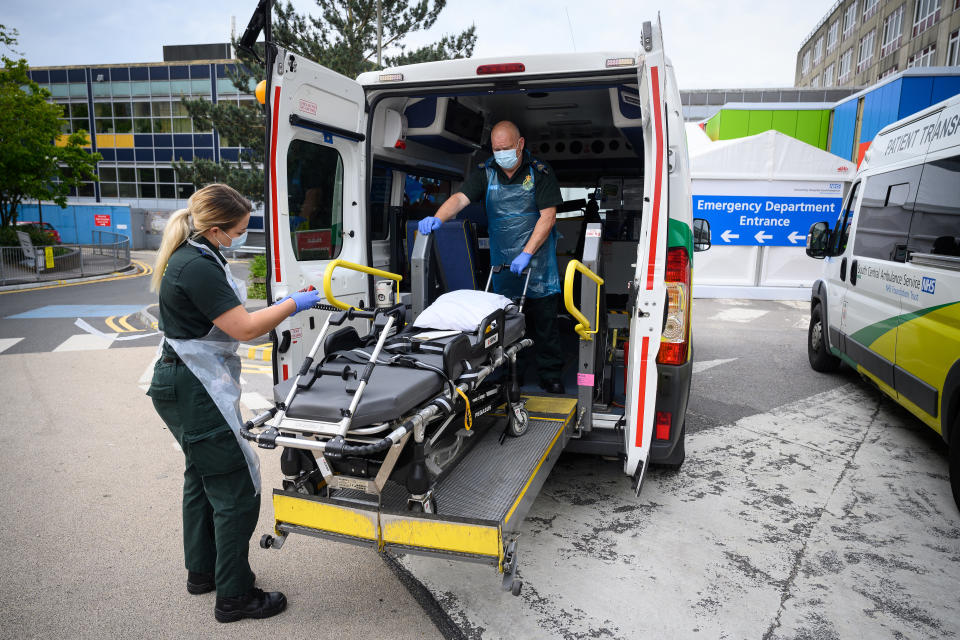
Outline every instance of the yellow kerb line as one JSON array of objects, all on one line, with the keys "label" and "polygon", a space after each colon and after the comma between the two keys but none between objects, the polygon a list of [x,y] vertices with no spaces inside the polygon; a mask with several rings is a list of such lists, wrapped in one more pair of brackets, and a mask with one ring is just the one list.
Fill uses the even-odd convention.
[{"label": "yellow kerb line", "polygon": [[136,332],[141,331],[129,324],[128,319],[132,314],[127,314],[118,320],[119,324],[128,332]]},{"label": "yellow kerb line", "polygon": [[121,333],[124,331],[114,323],[115,316],[108,316],[105,320],[106,324],[110,330],[116,333]]},{"label": "yellow kerb line", "polygon": [[24,289],[15,289],[7,291],[0,291],[0,295],[45,290],[58,288],[100,283],[147,276],[152,275],[154,268],[138,260],[131,260],[131,263],[135,264],[144,271],[139,273],[116,276],[80,282],[71,282],[64,280],[59,280],[47,286],[35,287]]}]

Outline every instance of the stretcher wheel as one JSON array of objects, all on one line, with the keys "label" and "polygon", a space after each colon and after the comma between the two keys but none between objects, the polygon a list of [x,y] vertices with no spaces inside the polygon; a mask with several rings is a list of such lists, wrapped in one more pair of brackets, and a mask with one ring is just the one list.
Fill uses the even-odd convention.
[{"label": "stretcher wheel", "polygon": [[265,549],[269,549],[273,546],[274,538],[271,534],[263,534],[261,538],[259,543],[261,548]]},{"label": "stretcher wheel", "polygon": [[507,433],[513,437],[518,437],[523,435],[527,430],[529,423],[529,414],[525,407],[517,411],[511,410],[511,414],[508,420]]},{"label": "stretcher wheel", "polygon": [[523,582],[519,580],[514,580],[511,589],[511,594],[514,596],[519,596],[522,590]]}]

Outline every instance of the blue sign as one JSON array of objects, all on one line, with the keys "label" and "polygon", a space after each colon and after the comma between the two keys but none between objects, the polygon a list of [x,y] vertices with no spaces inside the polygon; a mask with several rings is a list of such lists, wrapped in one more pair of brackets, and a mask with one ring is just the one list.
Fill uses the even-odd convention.
[{"label": "blue sign", "polygon": [[712,242],[715,246],[731,245],[770,246],[792,246],[803,247],[811,225],[820,221],[834,222],[838,217],[842,207],[842,198],[819,197],[718,196],[705,195],[693,195],[693,217],[706,219],[710,222]]}]

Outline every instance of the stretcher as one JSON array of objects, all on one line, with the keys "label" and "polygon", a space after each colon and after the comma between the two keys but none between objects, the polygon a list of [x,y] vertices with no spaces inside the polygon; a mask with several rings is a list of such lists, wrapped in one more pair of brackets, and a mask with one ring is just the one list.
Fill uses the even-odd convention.
[{"label": "stretcher", "polygon": [[[245,424],[241,435],[265,449],[282,448],[283,489],[275,490],[276,536],[264,536],[261,545],[279,547],[287,534],[294,532],[393,549],[455,556],[492,563],[504,574],[504,588],[519,593],[520,583],[516,578],[516,547],[515,528],[566,441],[560,437],[570,424],[575,400],[559,399],[559,405],[534,398],[534,419],[518,386],[516,363],[518,353],[533,343],[525,334],[523,311],[529,274],[526,270],[521,299],[486,316],[473,331],[436,330],[407,324],[408,306],[388,302],[370,310],[350,308],[330,313],[296,376],[275,386],[275,407]],[[372,268],[335,261],[326,272],[342,266],[372,273]],[[370,328],[364,336],[348,323],[366,319]],[[491,269],[487,290],[494,275],[509,267],[502,264]]]}]

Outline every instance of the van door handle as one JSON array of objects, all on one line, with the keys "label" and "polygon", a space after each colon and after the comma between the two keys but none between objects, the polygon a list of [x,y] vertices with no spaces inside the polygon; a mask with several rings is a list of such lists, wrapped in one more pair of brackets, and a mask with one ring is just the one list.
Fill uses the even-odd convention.
[{"label": "van door handle", "polygon": [[841,281],[845,281],[846,277],[847,263],[847,258],[843,257],[840,268],[840,277]]},{"label": "van door handle", "polygon": [[857,277],[857,260],[853,260],[851,264],[850,273],[850,281],[851,285],[856,285]]}]

